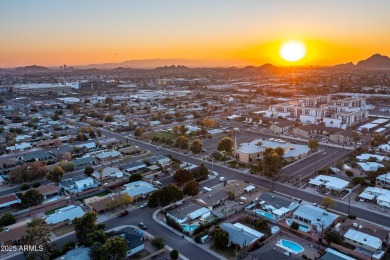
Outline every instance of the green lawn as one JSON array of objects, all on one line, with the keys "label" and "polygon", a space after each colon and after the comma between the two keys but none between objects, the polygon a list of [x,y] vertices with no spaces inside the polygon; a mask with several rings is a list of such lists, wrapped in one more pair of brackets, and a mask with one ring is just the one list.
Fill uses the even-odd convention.
[{"label": "green lawn", "polygon": [[46,215],[50,215],[54,213],[55,213],[56,210],[69,206],[67,204],[66,206],[62,206],[51,210],[46,211],[44,214]]},{"label": "green lawn", "polygon": [[177,138],[176,135],[170,132],[155,132],[148,134],[147,138],[151,140],[152,138],[156,136],[160,138],[161,140],[161,138],[170,139],[174,141]]}]

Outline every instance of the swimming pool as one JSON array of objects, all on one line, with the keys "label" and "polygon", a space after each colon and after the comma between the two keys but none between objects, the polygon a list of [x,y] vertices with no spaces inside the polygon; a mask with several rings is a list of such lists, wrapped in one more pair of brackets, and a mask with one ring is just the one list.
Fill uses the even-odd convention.
[{"label": "swimming pool", "polygon": [[195,230],[199,225],[197,224],[187,225],[189,224],[181,224],[181,228],[182,227],[184,231],[191,232]]},{"label": "swimming pool", "polygon": [[276,245],[294,254],[296,254],[300,253],[304,251],[304,248],[298,244],[294,242],[288,240],[282,239],[281,239]]},{"label": "swimming pool", "polygon": [[274,219],[274,215],[268,212],[267,212],[260,210],[256,210],[256,214],[263,216],[269,219]]},{"label": "swimming pool", "polygon": [[[308,226],[297,222],[299,225],[299,230],[303,232],[308,232],[312,229]],[[286,223],[290,226],[293,222],[295,220],[290,219],[286,219]]]}]

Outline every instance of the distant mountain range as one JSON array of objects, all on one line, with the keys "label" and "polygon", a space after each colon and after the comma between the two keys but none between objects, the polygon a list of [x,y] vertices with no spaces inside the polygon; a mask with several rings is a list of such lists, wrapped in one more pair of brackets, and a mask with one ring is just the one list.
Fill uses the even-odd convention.
[{"label": "distant mountain range", "polygon": [[[197,68],[227,67],[226,65],[230,61],[212,61],[202,60],[180,59],[146,59],[142,60],[131,60],[118,63],[113,63],[93,64],[82,66],[75,66],[74,69],[89,70],[119,70],[147,68],[150,69],[154,68],[157,69],[178,69]],[[332,66],[329,68],[340,69],[346,69],[350,70],[361,69],[390,69],[390,57],[378,54],[375,54],[368,58],[369,59],[359,61],[356,65],[351,62]],[[268,63],[260,66],[243,66],[245,65],[232,60],[231,62],[232,66],[241,67],[244,71],[253,72],[264,70],[268,70],[273,71],[281,68]],[[30,66],[20,67],[13,69],[16,71],[22,73],[46,72],[56,70],[60,67],[51,67],[51,68],[35,65]],[[209,64],[206,67],[205,64]]]},{"label": "distant mountain range", "polygon": [[378,54],[373,55],[367,59],[359,61],[355,66],[352,62],[351,62],[334,66],[332,67],[339,69],[390,69],[390,58],[387,56],[382,55]]}]

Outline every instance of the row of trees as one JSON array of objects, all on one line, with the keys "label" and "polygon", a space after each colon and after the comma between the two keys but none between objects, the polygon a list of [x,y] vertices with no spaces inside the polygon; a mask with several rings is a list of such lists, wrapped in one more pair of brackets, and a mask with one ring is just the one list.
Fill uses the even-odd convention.
[{"label": "row of trees", "polygon": [[179,200],[183,199],[183,192],[180,188],[173,184],[170,184],[160,189],[155,191],[151,194],[149,198],[148,205],[150,208],[163,207],[168,205]]}]

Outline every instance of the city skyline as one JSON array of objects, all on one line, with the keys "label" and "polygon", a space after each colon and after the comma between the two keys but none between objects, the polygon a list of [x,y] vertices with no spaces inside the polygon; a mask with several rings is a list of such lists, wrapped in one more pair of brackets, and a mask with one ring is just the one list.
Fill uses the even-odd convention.
[{"label": "city skyline", "polygon": [[[48,1],[29,2],[19,1],[9,1],[0,3],[2,46],[0,53],[0,67],[13,67],[29,65],[56,66],[64,65],[77,66],[100,63],[116,63],[128,60],[159,59],[178,59],[201,60],[204,66],[220,65],[231,66],[260,65],[266,63],[277,65],[332,65],[349,62],[356,62],[377,53],[390,56],[390,23],[387,18],[390,3],[386,1],[376,1],[374,5],[364,1],[345,1],[341,3],[334,1],[318,2],[306,1],[292,2],[279,0],[271,3],[262,1],[177,1],[116,1],[114,5],[104,1],[58,1],[54,2]],[[307,51],[305,58],[293,63],[285,61],[279,56],[279,48],[287,41],[299,41],[305,44]]]}]

